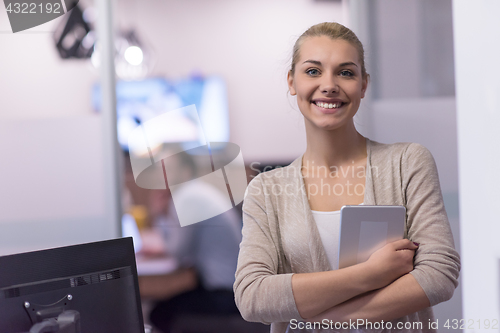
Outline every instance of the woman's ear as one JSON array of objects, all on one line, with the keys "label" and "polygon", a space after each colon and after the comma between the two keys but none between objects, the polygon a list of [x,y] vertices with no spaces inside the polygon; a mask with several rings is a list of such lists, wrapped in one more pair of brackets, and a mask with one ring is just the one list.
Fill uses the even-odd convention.
[{"label": "woman's ear", "polygon": [[287,75],[287,81],[289,89],[289,91],[292,96],[296,95],[296,92],[294,86],[294,81],[292,71],[290,70]]},{"label": "woman's ear", "polygon": [[362,82],[362,86],[361,93],[362,91],[361,98],[363,98],[365,97],[365,94],[367,89],[369,78],[369,73],[368,75],[367,73],[365,78],[363,78]]}]

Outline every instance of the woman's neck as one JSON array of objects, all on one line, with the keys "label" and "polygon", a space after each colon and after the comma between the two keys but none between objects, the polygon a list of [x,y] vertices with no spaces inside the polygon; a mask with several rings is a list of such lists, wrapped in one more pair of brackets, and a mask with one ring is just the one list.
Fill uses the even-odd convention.
[{"label": "woman's neck", "polygon": [[340,165],[366,158],[366,140],[355,128],[353,124],[347,124],[341,128],[333,130],[325,130],[314,128],[306,125],[307,147],[303,157],[304,161],[314,162],[315,165],[323,165],[327,166]]}]

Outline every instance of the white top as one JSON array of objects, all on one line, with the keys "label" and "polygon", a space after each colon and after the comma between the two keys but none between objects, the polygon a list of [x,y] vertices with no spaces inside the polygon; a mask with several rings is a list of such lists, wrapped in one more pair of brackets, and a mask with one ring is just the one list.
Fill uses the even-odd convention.
[{"label": "white top", "polygon": [[338,269],[339,261],[338,255],[339,247],[340,223],[340,211],[331,211],[327,212],[321,211],[312,211],[312,214],[317,226],[318,231],[329,262],[332,270]]},{"label": "white top", "polygon": [[[339,265],[339,258],[338,256],[340,240],[340,210],[338,211],[312,211],[312,214],[315,221],[329,262],[332,270],[337,270]],[[357,329],[351,329],[349,333],[358,333],[362,331]],[[363,203],[359,204],[363,206]]]},{"label": "white top", "polygon": [[[324,248],[329,262],[332,270],[338,269],[339,263],[339,256],[338,258],[340,239],[340,210],[336,211],[314,211],[313,209],[312,214],[314,219]],[[363,203],[359,204],[363,206]]]}]

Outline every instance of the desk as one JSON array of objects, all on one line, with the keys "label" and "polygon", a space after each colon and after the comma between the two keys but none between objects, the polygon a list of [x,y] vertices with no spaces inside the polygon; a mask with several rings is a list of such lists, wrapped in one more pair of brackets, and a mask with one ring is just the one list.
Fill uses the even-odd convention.
[{"label": "desk", "polygon": [[176,262],[171,258],[144,258],[139,256],[137,260],[137,265],[140,294],[142,299],[159,300],[170,298],[176,295],[193,289],[197,287],[197,277],[193,268],[179,268]]}]

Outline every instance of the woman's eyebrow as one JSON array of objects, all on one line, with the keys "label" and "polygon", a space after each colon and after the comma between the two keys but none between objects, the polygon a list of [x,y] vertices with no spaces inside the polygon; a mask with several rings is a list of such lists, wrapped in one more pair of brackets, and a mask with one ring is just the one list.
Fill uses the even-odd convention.
[{"label": "woman's eyebrow", "polygon": [[341,63],[339,66],[339,67],[343,67],[353,65],[357,67],[359,66],[355,63],[353,62],[343,62],[345,63]]},{"label": "woman's eyebrow", "polygon": [[[359,66],[356,63],[352,62],[345,62],[338,65],[340,66],[337,67],[343,67],[353,65],[357,67]],[[320,61],[314,60],[306,60],[302,63],[309,63],[314,64],[320,66],[322,66],[322,63]]]},{"label": "woman's eyebrow", "polygon": [[310,63],[320,66],[322,65],[320,61],[314,60],[307,60],[302,63]]}]

